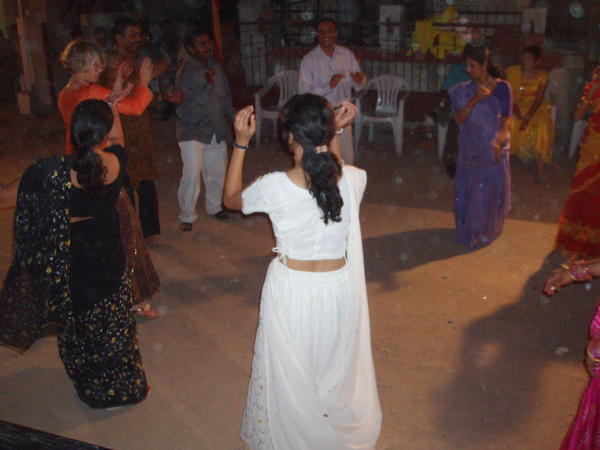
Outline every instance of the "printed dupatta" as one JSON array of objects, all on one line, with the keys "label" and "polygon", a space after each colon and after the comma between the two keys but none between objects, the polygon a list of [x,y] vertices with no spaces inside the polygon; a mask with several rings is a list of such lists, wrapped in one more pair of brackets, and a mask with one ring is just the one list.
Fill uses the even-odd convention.
[{"label": "printed dupatta", "polygon": [[43,332],[43,328],[50,324],[57,324],[60,330],[69,330],[74,322],[69,287],[69,252],[70,240],[69,205],[71,184],[70,177],[70,164],[64,156],[58,156],[39,160],[27,169],[20,182],[14,221],[13,259],[0,292],[0,343],[23,354]]}]

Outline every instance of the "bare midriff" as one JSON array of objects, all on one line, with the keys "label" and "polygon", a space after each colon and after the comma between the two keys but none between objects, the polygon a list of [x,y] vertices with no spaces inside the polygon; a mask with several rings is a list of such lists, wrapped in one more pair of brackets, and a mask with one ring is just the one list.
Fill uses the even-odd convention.
[{"label": "bare midriff", "polygon": [[341,258],[332,260],[298,260],[286,257],[282,263],[291,269],[310,272],[324,272],[337,270],[345,266],[346,262],[345,258]]}]

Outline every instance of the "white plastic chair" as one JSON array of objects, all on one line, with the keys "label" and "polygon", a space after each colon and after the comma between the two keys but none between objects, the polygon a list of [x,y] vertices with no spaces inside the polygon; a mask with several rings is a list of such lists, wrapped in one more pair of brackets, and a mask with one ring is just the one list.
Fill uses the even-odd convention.
[{"label": "white plastic chair", "polygon": [[[368,139],[370,143],[373,139],[373,123],[389,123],[392,127],[394,138],[395,148],[397,155],[402,155],[403,141],[404,109],[405,101],[410,92],[408,84],[405,80],[400,77],[393,75],[382,75],[369,81],[360,92],[356,95],[356,103],[358,110],[358,115],[355,121],[354,133],[355,151],[358,154],[358,150],[362,128],[365,123],[369,123],[369,134]],[[361,104],[362,98],[368,90],[375,90],[377,93],[377,99],[373,116],[363,113]]]},{"label": "white plastic chair", "polygon": [[[254,108],[256,120],[256,145],[259,146],[261,137],[261,123],[263,119],[268,119],[273,120],[274,124],[275,134],[277,137],[277,120],[279,113],[286,102],[294,95],[298,93],[298,71],[290,70],[286,70],[272,76],[267,81],[265,85],[254,94]],[[277,85],[279,89],[279,98],[277,103],[272,109],[266,109],[262,107],[261,98]]]},{"label": "white plastic chair", "polygon": [[569,158],[572,159],[577,151],[582,137],[584,133],[587,126],[587,121],[583,119],[574,122],[573,124],[572,131],[569,144],[568,155]]}]

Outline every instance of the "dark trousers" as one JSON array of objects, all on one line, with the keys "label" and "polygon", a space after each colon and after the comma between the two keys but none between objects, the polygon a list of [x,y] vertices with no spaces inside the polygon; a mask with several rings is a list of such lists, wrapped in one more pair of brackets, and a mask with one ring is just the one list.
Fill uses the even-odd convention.
[{"label": "dark trousers", "polygon": [[[144,237],[148,237],[154,235],[160,235],[159,209],[156,189],[154,180],[142,180],[138,186],[137,191],[139,203],[138,208],[140,221]],[[135,205],[134,189],[132,186],[128,185],[126,189],[134,207]]]}]

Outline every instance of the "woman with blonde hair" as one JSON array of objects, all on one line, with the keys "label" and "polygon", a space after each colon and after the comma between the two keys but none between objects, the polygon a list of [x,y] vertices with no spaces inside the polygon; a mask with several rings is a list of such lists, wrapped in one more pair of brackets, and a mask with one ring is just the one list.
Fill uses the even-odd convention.
[{"label": "woman with blonde hair", "polygon": [[[123,86],[123,81],[134,68],[127,63],[120,66],[113,90],[97,84],[100,75],[104,68],[104,54],[97,45],[86,41],[71,41],[61,55],[61,62],[70,74],[70,80],[59,94],[58,105],[61,115],[67,126],[66,153],[71,154],[73,150],[70,134],[71,117],[76,106],[81,102],[88,99],[104,100],[113,108],[114,124],[108,136],[106,145],[117,144],[123,145],[123,134],[119,114],[130,115],[142,115],[154,96],[148,86],[152,77],[152,64],[148,58],[143,61],[140,70],[140,83],[134,88],[130,85]],[[119,196],[118,210],[121,220],[121,231],[127,255],[131,260],[135,271],[133,284],[136,301],[134,310],[138,316],[152,319],[158,317],[158,312],[146,301],[157,291],[160,282],[152,264],[147,247],[144,241],[138,220],[126,195],[123,191]]]},{"label": "woman with blonde hair", "polygon": [[[123,86],[123,80],[133,68],[123,64],[118,72],[120,76],[115,83],[113,91],[96,83],[104,68],[105,62],[104,55],[98,46],[90,42],[84,41],[71,41],[61,55],[61,62],[70,75],[67,85],[61,90],[58,100],[58,108],[67,127],[66,154],[72,154],[72,147],[70,136],[70,120],[74,109],[81,101],[92,98],[106,101],[111,105],[115,105],[118,112],[127,115],[141,115],[150,103],[153,95],[148,86],[151,80],[152,65],[149,59],[144,60],[140,72],[140,84],[133,89],[131,85]],[[121,123],[116,118],[114,133]]]}]

